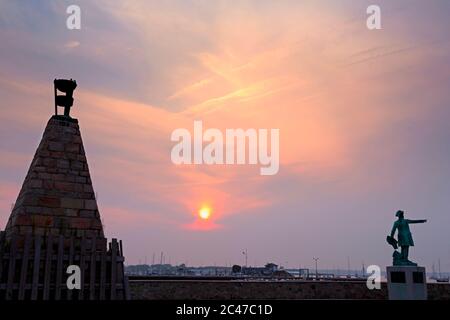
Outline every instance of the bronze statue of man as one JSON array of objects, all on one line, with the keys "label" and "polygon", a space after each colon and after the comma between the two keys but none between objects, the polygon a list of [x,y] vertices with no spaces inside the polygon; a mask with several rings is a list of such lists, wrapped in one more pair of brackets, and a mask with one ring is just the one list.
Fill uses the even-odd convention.
[{"label": "bronze statue of man", "polygon": [[[396,214],[397,219],[394,223],[390,236],[387,240],[389,244],[393,245],[394,249],[396,249],[397,245],[401,248],[401,252],[399,257],[396,256],[394,251],[394,264],[396,264],[396,257],[398,258],[397,261],[398,264],[406,265],[415,264],[408,260],[409,250],[409,246],[414,246],[414,242],[410,231],[409,224],[422,223],[428,222],[425,220],[413,220],[405,219],[403,211],[399,210]],[[393,238],[397,230],[397,241]]]}]

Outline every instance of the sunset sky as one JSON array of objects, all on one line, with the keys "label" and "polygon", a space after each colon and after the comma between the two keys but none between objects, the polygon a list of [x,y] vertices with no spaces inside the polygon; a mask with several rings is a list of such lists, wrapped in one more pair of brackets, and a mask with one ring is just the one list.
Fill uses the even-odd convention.
[{"label": "sunset sky", "polygon": [[[53,78],[74,78],[78,83],[72,115],[78,118],[106,235],[123,239],[127,263],[149,262],[163,250],[167,262],[194,265],[244,264],[243,250],[248,249],[248,260],[251,265],[273,262],[292,268],[314,266],[313,257],[319,257],[319,268],[347,268],[348,255],[353,268],[360,269],[362,263],[384,266],[391,263],[392,250],[385,241],[394,221],[395,210],[404,209],[408,218],[429,219],[427,224],[411,226],[416,246],[410,250],[411,259],[429,267],[440,258],[442,269],[450,270],[450,166],[450,2],[446,0],[326,1],[256,1],[117,1],[0,1],[0,230],[4,228],[48,119],[53,113]],[[280,129],[280,171],[274,176],[260,176],[259,165],[174,165],[171,161],[171,132],[180,127],[192,131],[194,120],[202,120],[205,128]],[[382,30],[368,30],[366,26],[366,6],[375,3],[381,7]],[[67,30],[66,9],[72,3],[81,7],[81,30]],[[197,212],[205,206],[211,209],[209,219],[200,219]]]}]

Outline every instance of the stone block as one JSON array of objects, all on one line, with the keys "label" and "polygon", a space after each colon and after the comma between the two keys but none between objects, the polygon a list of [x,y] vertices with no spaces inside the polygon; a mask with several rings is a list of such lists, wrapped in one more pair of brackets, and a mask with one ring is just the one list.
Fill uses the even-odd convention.
[{"label": "stone block", "polygon": [[61,207],[65,208],[76,209],[83,209],[84,207],[84,201],[81,199],[63,198],[61,200]]},{"label": "stone block", "polygon": [[63,134],[70,134],[75,135],[77,133],[77,129],[72,127],[63,127]]},{"label": "stone block", "polygon": [[66,152],[74,153],[78,153],[80,149],[80,145],[75,143],[68,143],[70,144],[66,144],[65,149]]},{"label": "stone block", "polygon": [[65,214],[65,209],[60,207],[58,208],[53,208],[49,209],[43,213],[49,214],[55,216],[61,216]]},{"label": "stone block", "polygon": [[61,206],[61,202],[59,198],[47,197],[43,196],[38,198],[38,206],[48,207],[53,208],[59,207]]},{"label": "stone block", "polygon": [[92,224],[91,224],[93,229],[102,229],[103,227],[101,221],[98,219],[94,219],[96,220],[92,220]]},{"label": "stone block", "polygon": [[75,209],[64,209],[64,215],[71,217],[75,217],[79,215],[79,210]]},{"label": "stone block", "polygon": [[28,225],[32,226],[32,220],[30,215],[26,214],[19,214],[21,215],[16,215],[12,217],[12,223],[15,225],[19,225],[23,226]]},{"label": "stone block", "polygon": [[82,141],[81,136],[77,135],[71,137],[73,138],[71,139],[73,143],[76,143],[81,145],[82,143]]},{"label": "stone block", "polygon": [[98,209],[97,206],[96,200],[85,200],[84,208],[88,210],[96,210]]},{"label": "stone block", "polygon": [[40,178],[38,177],[38,173],[33,171],[34,172],[28,172],[27,177],[26,175],[26,180],[36,179]]},{"label": "stone block", "polygon": [[56,159],[50,158],[44,158],[42,162],[43,162],[43,166],[48,168],[51,167],[49,168],[53,167],[56,167],[57,161]]},{"label": "stone block", "polygon": [[48,149],[48,150],[53,151],[64,151],[64,144],[60,142],[49,142]]},{"label": "stone block", "polygon": [[85,184],[78,183],[74,183],[74,191],[78,193],[82,193],[84,190],[83,191],[84,185]]},{"label": "stone block", "polygon": [[73,174],[70,170],[69,171],[66,175],[66,182],[69,182],[76,183],[76,182],[78,175]]},{"label": "stone block", "polygon": [[65,155],[66,159],[71,160],[78,160],[78,154],[76,153],[66,153]]},{"label": "stone block", "polygon": [[42,188],[43,186],[42,180],[36,179],[31,179],[29,182],[28,186],[32,188]]},{"label": "stone block", "polygon": [[92,185],[86,184],[84,184],[83,187],[83,191],[89,193],[95,192],[94,191]]},{"label": "stone block", "polygon": [[12,211],[11,216],[19,214],[24,214],[28,213],[26,211],[26,207],[20,205],[19,202],[16,202],[15,206]]},{"label": "stone block", "polygon": [[56,165],[55,167],[51,167],[47,168],[46,172],[51,173],[58,173],[58,168],[56,168]]},{"label": "stone block", "polygon": [[48,173],[44,172],[39,172],[38,174],[38,178],[44,180],[52,180],[52,175]]},{"label": "stone block", "polygon": [[86,184],[87,182],[87,178],[85,177],[80,176],[76,176],[75,178],[75,182],[83,184]]},{"label": "stone block", "polygon": [[65,169],[69,169],[70,167],[70,162],[68,160],[62,159],[58,159],[57,162],[57,167],[60,168]]},{"label": "stone block", "polygon": [[55,181],[54,185],[56,190],[65,191],[76,191],[76,188],[74,183],[58,181]]},{"label": "stone block", "polygon": [[[97,236],[97,231],[93,230],[85,230],[84,233],[85,237],[90,238],[98,237]],[[92,241],[88,241],[89,243],[88,242],[88,247],[91,248],[92,246]]]},{"label": "stone block", "polygon": [[95,200],[95,196],[94,192],[86,192],[82,194],[82,198],[86,199],[90,199]]},{"label": "stone block", "polygon": [[72,161],[71,162],[71,169],[76,170],[82,170],[84,169],[84,165],[83,162],[76,160]]},{"label": "stone block", "polygon": [[31,165],[32,167],[45,166],[44,161],[42,158],[37,158],[33,160]]},{"label": "stone block", "polygon": [[32,217],[33,226],[38,227],[49,227],[53,226],[53,217],[44,215],[36,215]]},{"label": "stone block", "polygon": [[65,154],[66,153],[62,152],[57,151],[59,152],[53,151],[55,152],[50,152],[50,157],[53,158],[65,158]]},{"label": "stone block", "polygon": [[25,206],[36,206],[39,204],[39,200],[37,195],[28,195],[21,198],[16,202],[16,206],[22,205]]},{"label": "stone block", "polygon": [[18,229],[20,234],[31,234],[33,230],[33,227],[31,226],[20,226]]},{"label": "stone block", "polygon": [[94,210],[81,210],[79,211],[79,215],[80,217],[91,218],[95,218],[96,216],[96,211]]},{"label": "stone block", "polygon": [[43,213],[44,209],[44,208],[36,206],[37,207],[33,206],[27,206],[26,208],[26,212],[30,214],[39,214]]},{"label": "stone block", "polygon": [[43,183],[42,188],[45,189],[54,189],[54,184],[53,180],[43,180]]},{"label": "stone block", "polygon": [[58,173],[66,175],[69,173],[69,169],[67,168],[57,168],[56,174],[57,173]]}]

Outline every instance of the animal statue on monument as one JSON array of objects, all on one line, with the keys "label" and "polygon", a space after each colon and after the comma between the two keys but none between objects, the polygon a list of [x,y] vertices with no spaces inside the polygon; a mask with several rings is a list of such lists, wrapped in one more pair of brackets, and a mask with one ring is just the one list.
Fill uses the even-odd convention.
[{"label": "animal statue on monument", "polygon": [[[73,92],[77,86],[76,80],[69,79],[71,80],[64,79],[54,79],[54,84],[55,106],[55,115],[58,115],[57,106],[64,107],[64,117],[70,118],[70,109],[73,105],[74,100],[73,97]],[[57,92],[58,91],[65,93],[65,95],[58,95]]]}]

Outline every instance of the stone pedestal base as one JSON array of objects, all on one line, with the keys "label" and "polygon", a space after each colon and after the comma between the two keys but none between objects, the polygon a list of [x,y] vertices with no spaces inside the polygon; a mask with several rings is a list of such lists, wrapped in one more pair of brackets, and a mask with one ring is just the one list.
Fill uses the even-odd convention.
[{"label": "stone pedestal base", "polygon": [[389,266],[387,268],[388,292],[389,300],[426,300],[427,298],[426,272],[424,267],[414,266]]}]

